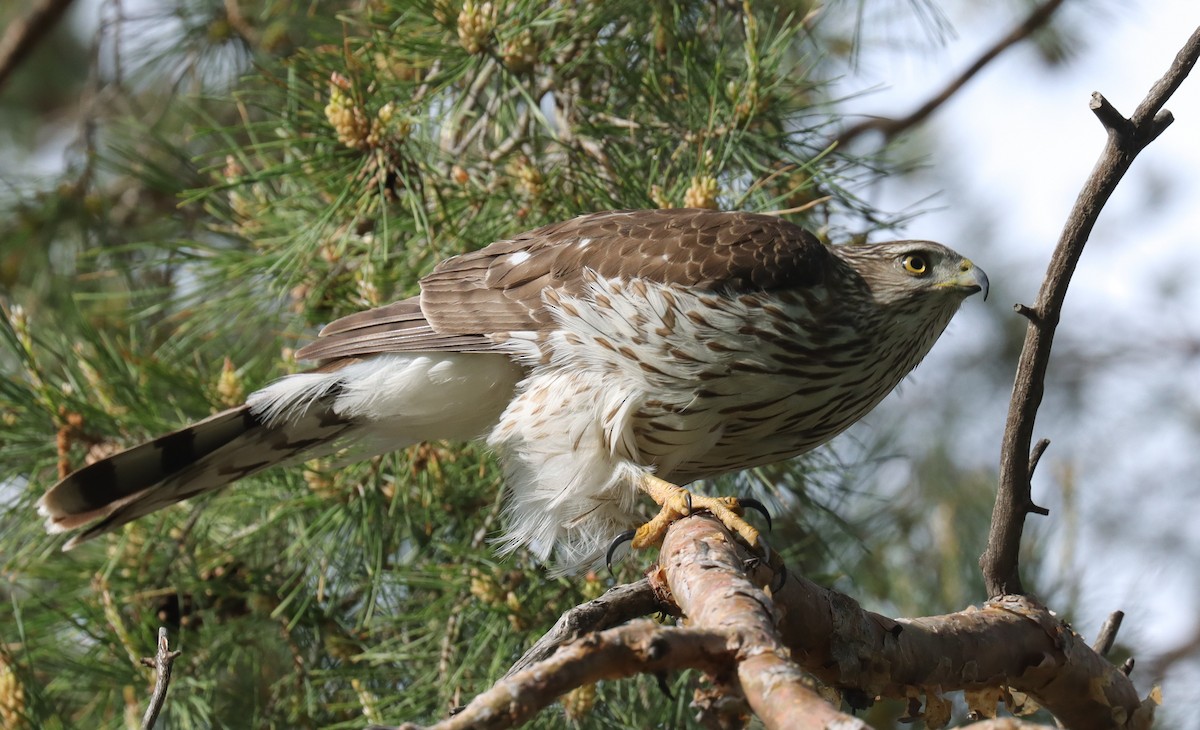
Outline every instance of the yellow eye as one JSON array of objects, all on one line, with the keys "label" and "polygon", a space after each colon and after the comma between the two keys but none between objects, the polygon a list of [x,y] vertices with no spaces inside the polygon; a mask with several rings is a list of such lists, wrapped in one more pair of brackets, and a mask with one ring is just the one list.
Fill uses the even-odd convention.
[{"label": "yellow eye", "polygon": [[917,254],[911,254],[904,257],[902,261],[904,269],[909,273],[917,276],[921,276],[927,273],[928,269],[928,265],[925,257]]}]

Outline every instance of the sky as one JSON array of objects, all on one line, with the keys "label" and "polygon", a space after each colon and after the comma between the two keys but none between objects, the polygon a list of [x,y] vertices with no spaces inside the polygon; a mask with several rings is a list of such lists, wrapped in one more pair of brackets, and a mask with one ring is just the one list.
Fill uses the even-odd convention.
[{"label": "sky", "polygon": [[[1044,582],[1052,583],[1067,571],[1081,577],[1083,609],[1074,626],[1089,638],[1112,609],[1127,611],[1122,637],[1144,663],[1189,637],[1200,620],[1200,531],[1193,522],[1200,513],[1200,285],[1193,280],[1200,264],[1200,70],[1166,104],[1176,122],[1138,157],[1099,219],[1068,293],[1035,437],[1053,440],[1034,480],[1034,501],[1052,508],[1051,516],[1029,518],[1058,556]],[[987,303],[971,299],[910,383],[885,404],[875,424],[904,422],[913,449],[935,424],[920,425],[920,403],[946,379],[972,380],[969,370],[997,357],[993,325],[983,307],[1007,313],[1015,302],[1032,303],[1063,225],[1106,140],[1106,132],[1087,106],[1093,91],[1098,91],[1128,117],[1200,22],[1200,6],[1192,0],[1068,3],[1059,11],[1084,41],[1082,52],[1058,69],[1048,69],[1029,45],[1010,49],[943,107],[920,133],[928,147],[926,174],[883,183],[866,196],[885,209],[927,208],[903,233],[948,243],[990,273],[993,295]],[[841,83],[847,92],[877,89],[853,102],[865,114],[900,115],[915,107],[1015,23],[1015,16],[995,6],[961,14],[945,4],[956,34],[942,46],[916,53],[906,49],[869,54]],[[970,413],[958,435],[956,452],[968,463],[995,468],[1009,392],[991,387],[961,409]],[[1200,666],[1195,662],[1169,676],[1164,685],[1168,705],[1196,706]],[[1079,522],[1064,526],[1063,485],[1070,474]],[[1200,718],[1175,716],[1175,728],[1200,728]],[[1133,672],[1144,694],[1148,679]],[[1016,361],[992,364],[1012,371]]]}]

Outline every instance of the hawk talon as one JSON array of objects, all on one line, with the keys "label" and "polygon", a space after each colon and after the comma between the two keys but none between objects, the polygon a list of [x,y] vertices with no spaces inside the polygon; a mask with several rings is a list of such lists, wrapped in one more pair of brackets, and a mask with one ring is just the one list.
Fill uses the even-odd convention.
[{"label": "hawk talon", "polygon": [[661,672],[654,675],[659,689],[668,699],[674,701],[675,697],[673,695],[667,682],[667,674]]},{"label": "hawk talon", "polygon": [[773,555],[770,547],[766,540],[760,535],[755,546],[751,546],[752,549],[757,548],[763,553],[763,559],[768,565],[772,565],[772,559]]},{"label": "hawk talon", "polygon": [[771,515],[763,503],[756,499],[749,498],[745,499],[739,499],[738,502],[741,508],[746,508],[753,509],[764,517],[767,523],[768,532],[773,531],[773,525]]},{"label": "hawk talon", "polygon": [[612,559],[614,554],[623,542],[632,542],[637,530],[631,529],[622,532],[615,537],[610,544],[606,553],[606,564],[611,576],[615,577],[612,564]]},{"label": "hawk talon", "polygon": [[776,572],[776,575],[778,579],[778,585],[772,585],[771,590],[773,595],[783,588],[786,582],[788,575],[787,569],[785,565],[781,565]]}]

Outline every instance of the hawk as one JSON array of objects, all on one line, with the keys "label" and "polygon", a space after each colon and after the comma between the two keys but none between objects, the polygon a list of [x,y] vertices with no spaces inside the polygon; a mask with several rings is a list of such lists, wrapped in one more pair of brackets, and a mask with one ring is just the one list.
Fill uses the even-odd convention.
[{"label": "hawk", "polygon": [[52,532],[85,528],[64,549],[179,501],[213,490],[279,463],[352,445],[365,457],[429,440],[484,438],[502,461],[508,495],[503,552],[523,546],[564,573],[586,569],[599,561],[613,536],[637,523],[639,493],[648,494],[662,509],[636,532],[633,547],[655,545],[670,522],[696,509],[708,509],[754,546],[758,533],[741,518],[737,499],[694,496],[680,486],[702,478],[786,459],[822,445],[868,413],[923,359],[967,296],[988,288],[988,278],[971,260],[928,240],[830,246],[794,224],[769,215],[690,209],[599,212],[539,228],[444,261],[420,282],[420,295],[333,321],[296,356],[317,361],[316,369],[284,377],[251,394],[245,404],[84,467],[63,479],[43,496],[38,506]]}]

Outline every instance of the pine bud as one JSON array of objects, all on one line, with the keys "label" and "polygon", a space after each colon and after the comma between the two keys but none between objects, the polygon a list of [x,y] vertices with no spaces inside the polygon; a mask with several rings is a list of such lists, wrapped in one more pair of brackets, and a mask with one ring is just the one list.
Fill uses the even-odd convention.
[{"label": "pine bud", "polygon": [[395,102],[389,102],[380,108],[371,124],[371,129],[365,140],[367,147],[378,147],[388,142],[402,140],[408,137],[412,126],[409,120],[395,112]]},{"label": "pine bud", "polygon": [[331,73],[330,97],[324,111],[327,119],[335,130],[338,140],[351,149],[359,149],[365,146],[371,128],[371,124],[362,109],[358,107],[346,92],[350,90],[350,82],[341,74]]},{"label": "pine bud", "polygon": [[23,307],[19,304],[12,304],[6,313],[10,323],[19,342],[23,348],[28,352],[32,350],[32,338],[30,332],[28,317]]},{"label": "pine bud", "polygon": [[495,28],[496,22],[496,10],[492,2],[483,2],[477,3],[472,0],[465,1],[457,19],[457,30],[460,43],[469,54],[480,54],[486,47]]},{"label": "pine bud", "polygon": [[232,183],[238,180],[245,172],[244,168],[234,155],[227,155],[225,165],[222,170],[222,176],[227,183]]},{"label": "pine bud", "polygon": [[472,576],[470,582],[470,591],[473,596],[482,603],[489,605],[497,605],[503,601],[500,592],[500,587],[491,576],[482,573],[477,570],[472,570]]},{"label": "pine bud", "polygon": [[688,208],[698,208],[717,209],[718,184],[713,176],[705,174],[693,177],[690,185],[685,194],[684,206]]},{"label": "pine bud", "polygon": [[452,0],[434,0],[432,14],[434,19],[439,23],[443,25],[447,25],[458,15]]},{"label": "pine bud", "polygon": [[0,652],[0,727],[16,730],[26,727],[25,719],[25,695],[24,688],[16,674],[6,660],[6,655]]},{"label": "pine bud", "polygon": [[650,196],[656,207],[660,209],[670,209],[676,207],[669,199],[660,185],[655,184],[651,186]]},{"label": "pine bud", "polygon": [[543,174],[532,164],[528,158],[522,157],[513,164],[511,169],[512,173],[516,178],[519,189],[531,198],[539,198],[545,191],[545,180]]},{"label": "pine bud", "polygon": [[561,701],[565,717],[572,722],[579,722],[589,716],[596,700],[597,690],[595,683],[579,687],[562,696]]},{"label": "pine bud", "polygon": [[502,60],[506,68],[511,72],[520,74],[532,70],[537,61],[538,55],[538,49],[531,32],[525,30],[504,43],[501,52]]},{"label": "pine bud", "polygon": [[351,685],[358,696],[364,718],[374,725],[378,725],[382,724],[383,720],[378,708],[378,699],[375,694],[365,687],[360,680],[356,678],[351,678]]},{"label": "pine bud", "polygon": [[230,358],[226,356],[216,387],[219,402],[226,407],[233,407],[243,403],[245,396],[244,382],[235,368]]}]

